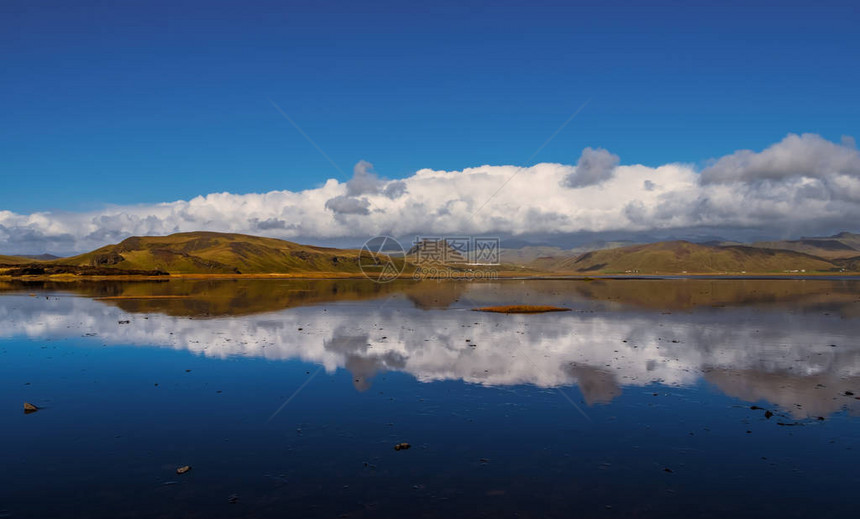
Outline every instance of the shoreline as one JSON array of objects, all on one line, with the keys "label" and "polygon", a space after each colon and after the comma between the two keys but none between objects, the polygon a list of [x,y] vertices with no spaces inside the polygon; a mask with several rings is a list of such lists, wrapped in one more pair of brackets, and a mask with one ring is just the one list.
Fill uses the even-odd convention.
[{"label": "shoreline", "polygon": [[[824,273],[726,273],[722,274],[708,273],[601,274],[545,273],[525,275],[521,272],[498,272],[495,277],[476,277],[471,279],[467,276],[426,276],[416,279],[409,275],[403,275],[391,281],[440,281],[444,280],[463,281],[536,280],[561,280],[580,281],[603,280],[668,280],[699,279],[722,280],[847,280],[860,279],[860,272]],[[258,274],[188,274],[148,275],[79,275],[69,274],[12,276],[0,274],[0,281],[14,281],[37,282],[41,281],[64,282],[92,281],[96,282],[111,281],[157,281],[168,282],[174,280],[343,280],[362,280],[376,282],[361,273],[262,273]]]}]

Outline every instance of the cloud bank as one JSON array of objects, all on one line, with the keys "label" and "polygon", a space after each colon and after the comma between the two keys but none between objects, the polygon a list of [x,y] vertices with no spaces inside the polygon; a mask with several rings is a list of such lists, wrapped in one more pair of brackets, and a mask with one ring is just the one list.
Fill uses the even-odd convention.
[{"label": "cloud bank", "polygon": [[352,179],[344,183],[332,179],[316,189],[247,194],[216,193],[181,201],[133,206],[113,206],[89,213],[50,213],[19,214],[0,210],[0,252],[84,251],[134,235],[155,235],[201,230],[256,234],[301,241],[348,238],[362,239],[379,234],[399,236],[461,234],[498,234],[506,236],[551,235],[603,232],[648,233],[717,228],[728,237],[733,231],[753,229],[774,235],[828,232],[839,229],[852,230],[860,219],[860,154],[850,137],[834,143],[814,134],[790,135],[762,151],[742,150],[710,162],[701,172],[691,164],[673,163],[657,167],[621,165],[618,157],[606,150],[586,148],[575,165],[543,163],[528,167],[506,166],[481,166],[458,171],[420,170],[404,180],[387,180],[375,173],[371,164],[362,160],[355,166]]}]

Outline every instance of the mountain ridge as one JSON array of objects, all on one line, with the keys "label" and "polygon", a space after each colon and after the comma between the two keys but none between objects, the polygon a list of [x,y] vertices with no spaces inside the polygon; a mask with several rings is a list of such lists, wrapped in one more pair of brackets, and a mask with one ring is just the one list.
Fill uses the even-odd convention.
[{"label": "mountain ridge", "polygon": [[[73,257],[41,260],[20,256],[0,256],[0,275],[76,274],[81,275],[142,275],[146,273],[180,275],[225,275],[229,276],[274,274],[328,276],[361,276],[361,263],[366,259],[361,250],[311,246],[283,240],[242,234],[200,231],[158,236],[135,236]],[[696,243],[680,240],[628,245],[623,242],[602,242],[610,247],[593,250],[529,247],[513,255],[502,250],[502,264],[495,269],[505,275],[596,275],[639,274],[658,275],[687,274],[782,274],[860,272],[860,234],[842,232],[833,236],[746,244],[731,242]],[[415,258],[426,244],[419,244],[408,251],[405,258],[390,258],[404,268],[418,266]],[[444,266],[466,272],[477,268],[458,256]],[[384,255],[372,261],[385,260]]]},{"label": "mountain ridge", "polygon": [[778,249],[759,248],[745,245],[704,245],[680,240],[591,251],[577,256],[540,258],[531,263],[534,268],[559,273],[567,272],[584,274],[591,273],[616,274],[656,274],[777,273],[836,272],[844,267],[822,258],[801,252]]},{"label": "mountain ridge", "polygon": [[159,270],[174,274],[253,274],[305,272],[359,273],[358,259],[360,252],[355,250],[308,246],[278,239],[231,233],[199,232],[191,232],[160,236],[131,237],[113,245],[108,245],[81,255],[51,261],[47,263],[81,266],[107,267],[116,269]]},{"label": "mountain ridge", "polygon": [[860,234],[844,231],[831,236],[821,237],[802,237],[796,240],[766,241],[755,242],[751,245],[761,248],[788,250],[807,253],[827,259],[841,259],[860,255]]}]

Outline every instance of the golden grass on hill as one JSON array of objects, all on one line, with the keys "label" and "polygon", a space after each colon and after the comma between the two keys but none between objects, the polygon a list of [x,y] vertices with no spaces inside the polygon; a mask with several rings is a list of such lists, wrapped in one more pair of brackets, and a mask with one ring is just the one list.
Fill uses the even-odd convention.
[{"label": "golden grass on hill", "polygon": [[14,265],[30,263],[34,263],[37,262],[31,259],[16,256],[12,256],[0,255],[0,264],[7,265]]},{"label": "golden grass on hill", "polygon": [[671,241],[592,251],[576,257],[554,258],[540,258],[533,263],[533,267],[551,272],[562,272],[600,274],[655,274],[794,273],[832,272],[839,270],[835,264],[821,258],[790,250],[760,249],[747,246],[714,246],[697,244],[684,241]]},{"label": "golden grass on hill", "polygon": [[481,307],[473,309],[475,311],[491,312],[500,313],[505,313],[509,314],[514,313],[536,313],[555,312],[570,311],[570,308],[542,305],[506,305],[504,306],[497,306]]},{"label": "golden grass on hill", "polygon": [[441,268],[425,269],[409,262],[411,256],[386,258],[370,255],[367,251],[309,246],[277,239],[237,234],[209,232],[190,232],[163,236],[132,237],[87,253],[67,258],[43,259],[0,255],[0,278],[13,277],[58,280],[83,276],[93,279],[123,275],[136,276],[165,275],[205,279],[212,277],[228,279],[252,276],[321,279],[376,277],[392,262],[404,278],[472,280],[511,277],[598,276],[609,275],[750,275],[844,274],[860,272],[860,234],[844,233],[829,237],[779,242],[760,242],[760,246],[733,244],[698,244],[685,241],[670,241],[596,250],[579,255],[554,247],[542,248],[536,252],[549,254],[525,263],[527,256],[512,256],[526,264],[518,265],[507,263],[491,266],[478,266],[456,261]]},{"label": "golden grass on hill", "polygon": [[103,267],[121,270],[156,270],[175,275],[245,275],[249,274],[332,275],[361,275],[358,250],[308,246],[276,239],[238,234],[207,232],[175,233],[168,236],[148,236],[128,238],[115,245],[109,245],[85,254],[53,261],[48,263],[56,264]]},{"label": "golden grass on hill", "polygon": [[145,300],[168,299],[186,299],[192,297],[188,295],[118,295],[114,296],[95,297],[96,300],[137,300],[141,299]]}]

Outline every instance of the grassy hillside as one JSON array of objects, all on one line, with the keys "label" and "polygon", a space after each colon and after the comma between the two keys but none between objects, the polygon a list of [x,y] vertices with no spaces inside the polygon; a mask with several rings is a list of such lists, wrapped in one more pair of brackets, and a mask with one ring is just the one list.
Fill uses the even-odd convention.
[{"label": "grassy hillside", "polygon": [[715,246],[701,245],[683,241],[672,241],[595,251],[569,258],[542,258],[533,263],[536,268],[556,272],[589,273],[640,273],[644,274],[693,273],[783,273],[789,271],[817,272],[838,269],[833,263],[820,258],[792,251],[765,249],[741,246]]},{"label": "grassy hillside", "polygon": [[31,263],[35,262],[33,261],[34,260],[19,256],[10,256],[0,255],[0,265],[18,265]]},{"label": "grassy hillside", "polygon": [[796,240],[756,242],[753,246],[761,248],[789,250],[809,254],[827,259],[848,258],[860,256],[860,234],[843,232],[833,236],[805,238]]},{"label": "grassy hillside", "polygon": [[860,256],[855,257],[836,259],[832,261],[841,268],[849,272],[856,272],[860,271]]},{"label": "grassy hillside", "polygon": [[273,273],[313,273],[318,272],[359,273],[358,251],[307,246],[281,240],[237,234],[206,232],[192,232],[175,234],[163,237],[131,237],[115,245],[109,245],[88,253],[55,261],[66,265],[87,265],[123,269],[160,270],[173,274],[250,274]]},{"label": "grassy hillside", "polygon": [[614,248],[634,245],[634,243],[626,241],[617,241],[615,242],[605,241],[591,243],[570,249],[563,249],[559,247],[545,246],[528,246],[517,249],[501,249],[500,254],[502,262],[507,264],[524,265],[541,258],[546,258],[550,257],[555,258],[577,256],[587,252],[598,250]]},{"label": "grassy hillside", "polygon": [[[74,257],[40,261],[21,256],[0,256],[0,275],[14,275],[15,269],[46,267],[45,275],[53,274],[56,269],[68,267],[71,274],[107,275],[98,272],[130,271],[212,275],[253,274],[287,274],[303,276],[356,276],[361,274],[360,263],[364,265],[376,260],[379,271],[387,264],[384,257],[359,256],[362,251],[308,246],[282,240],[238,234],[207,232],[190,232],[161,237],[135,237]],[[860,271],[860,234],[841,233],[835,236],[782,242],[765,242],[762,247],[720,243],[699,244],[683,241],[661,242],[588,251],[550,247],[531,247],[512,254],[507,250],[502,254],[503,265],[488,268],[527,275],[545,272],[565,274],[585,274],[782,273]],[[447,250],[446,268],[464,272],[479,270],[445,243],[419,243],[407,253],[406,258],[394,258],[395,263],[406,264],[405,275],[413,273],[424,252]],[[821,257],[804,251],[821,251]],[[538,254],[548,255],[526,261]]]}]

